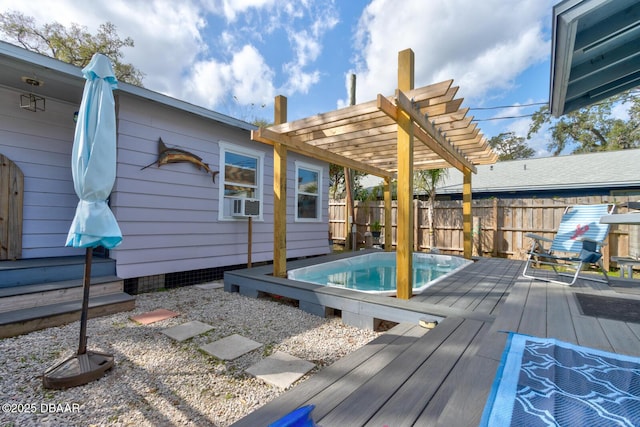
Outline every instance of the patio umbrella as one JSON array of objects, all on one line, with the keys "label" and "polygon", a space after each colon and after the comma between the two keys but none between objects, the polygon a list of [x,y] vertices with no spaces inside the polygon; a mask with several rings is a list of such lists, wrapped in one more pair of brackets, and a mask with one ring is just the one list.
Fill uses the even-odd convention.
[{"label": "patio umbrella", "polygon": [[72,172],[75,191],[80,200],[67,239],[66,246],[86,248],[79,348],[76,355],[45,371],[43,381],[45,388],[65,388],[83,384],[99,378],[113,366],[113,355],[86,350],[87,341],[86,330],[91,272],[92,248],[102,246],[108,249],[115,247],[122,241],[122,235],[116,220],[107,203],[107,199],[115,182],[116,166],[116,131],[115,104],[112,90],[118,86],[110,61],[103,54],[95,54],[90,62],[82,71],[86,81],[75,130],[74,143],[72,153]]}]

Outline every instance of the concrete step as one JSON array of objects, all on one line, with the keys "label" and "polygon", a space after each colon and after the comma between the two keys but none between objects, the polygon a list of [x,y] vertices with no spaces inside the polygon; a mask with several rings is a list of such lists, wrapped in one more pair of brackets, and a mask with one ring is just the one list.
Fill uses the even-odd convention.
[{"label": "concrete step", "polygon": [[[38,330],[70,323],[80,319],[82,304],[82,299],[36,307],[26,308],[0,313],[0,338],[5,338],[23,334]],[[125,293],[121,292],[106,295],[91,297],[89,304],[89,318],[99,317],[125,311],[129,311],[135,308],[135,298]]]},{"label": "concrete step", "polygon": [[[67,257],[39,258],[35,259],[24,259],[13,261],[0,261],[0,288],[19,286],[78,279],[84,277],[84,272],[85,256],[69,256]],[[115,260],[97,257],[92,257],[91,273],[92,277],[109,276],[116,276],[116,271]]]},{"label": "concrete step", "polygon": [[[83,296],[83,279],[61,281],[0,288],[0,313],[51,304],[77,300],[81,300]],[[92,277],[91,281],[90,292],[91,297],[123,292],[124,284],[123,280],[115,276],[104,276],[102,277]]]}]

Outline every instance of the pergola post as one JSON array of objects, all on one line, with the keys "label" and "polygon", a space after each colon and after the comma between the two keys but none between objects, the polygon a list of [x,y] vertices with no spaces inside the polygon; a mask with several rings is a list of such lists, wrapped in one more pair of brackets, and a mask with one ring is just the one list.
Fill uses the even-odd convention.
[{"label": "pergola post", "polygon": [[[399,110],[397,124],[397,162],[398,166],[397,177],[397,229],[396,264],[397,272],[396,276],[397,298],[402,299],[410,299],[412,295],[413,279],[413,204],[413,125],[411,117],[404,110]],[[404,92],[408,92],[414,88],[414,53],[410,48],[399,52],[398,60],[398,90]]]},{"label": "pergola post", "polygon": [[463,204],[462,208],[463,212],[463,257],[470,260],[472,256],[472,196],[471,175],[472,171],[467,168],[464,168],[463,173]]},{"label": "pergola post", "polygon": [[[286,196],[287,174],[287,150],[286,146],[278,142],[274,142],[274,222],[273,275],[276,277],[286,277],[286,227],[287,223],[286,208],[287,197]],[[274,113],[274,125],[282,124],[287,122],[287,98],[280,95],[275,98]]]},{"label": "pergola post", "polygon": [[390,252],[392,249],[392,200],[391,181],[391,177],[385,177],[384,182],[384,243],[385,251]]}]

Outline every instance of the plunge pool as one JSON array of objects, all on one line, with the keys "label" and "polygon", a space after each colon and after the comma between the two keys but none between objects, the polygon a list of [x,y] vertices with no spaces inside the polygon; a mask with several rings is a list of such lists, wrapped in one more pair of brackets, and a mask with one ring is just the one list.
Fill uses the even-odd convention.
[{"label": "plunge pool", "polygon": [[[396,252],[379,252],[365,254],[339,260],[318,264],[289,271],[287,277],[292,280],[307,282],[327,286],[339,287],[364,292],[388,296],[396,295]],[[474,262],[460,257],[447,255],[426,253],[413,253],[413,294],[419,294],[432,285],[473,263]]]}]

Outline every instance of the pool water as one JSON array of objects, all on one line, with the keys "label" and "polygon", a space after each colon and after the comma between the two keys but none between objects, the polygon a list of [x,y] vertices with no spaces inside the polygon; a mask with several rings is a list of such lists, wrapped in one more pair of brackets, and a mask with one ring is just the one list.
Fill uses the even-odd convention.
[{"label": "pool water", "polygon": [[[392,252],[367,253],[366,254],[292,270],[288,272],[288,279],[328,286],[339,287],[364,292],[391,296],[396,294],[396,253]],[[433,284],[472,263],[472,261],[463,258],[438,254],[413,253],[413,294],[419,294]]]}]

